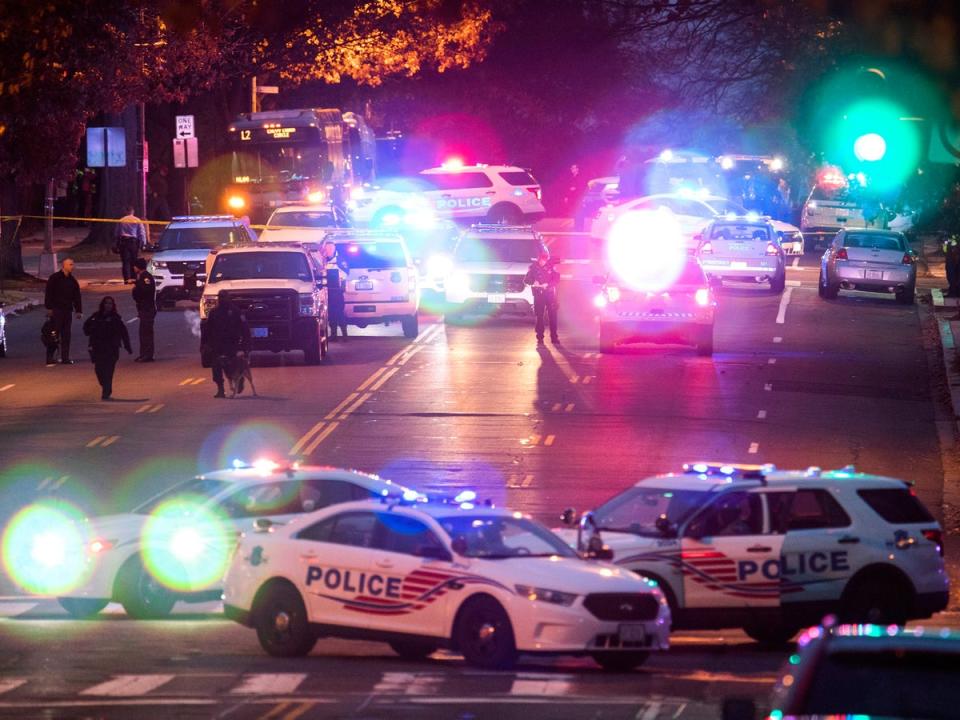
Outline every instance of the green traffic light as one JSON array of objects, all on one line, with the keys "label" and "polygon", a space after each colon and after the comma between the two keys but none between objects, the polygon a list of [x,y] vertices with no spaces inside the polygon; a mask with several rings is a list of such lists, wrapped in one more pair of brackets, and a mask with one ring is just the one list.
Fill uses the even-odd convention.
[{"label": "green traffic light", "polygon": [[858,137],[854,143],[854,151],[855,155],[860,161],[867,162],[876,162],[881,160],[886,153],[887,147],[886,142],[882,136],[877,133],[868,133]]}]

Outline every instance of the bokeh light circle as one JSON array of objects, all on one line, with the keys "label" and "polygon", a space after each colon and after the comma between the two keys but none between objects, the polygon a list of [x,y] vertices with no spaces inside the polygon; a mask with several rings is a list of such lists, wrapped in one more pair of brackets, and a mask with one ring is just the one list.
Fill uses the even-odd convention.
[{"label": "bokeh light circle", "polygon": [[224,574],[235,542],[235,533],[230,522],[214,508],[204,504],[206,499],[201,497],[180,496],[161,504],[151,513],[144,526],[142,540],[142,555],[145,568],[159,582],[169,588],[180,591],[203,590],[215,585]]},{"label": "bokeh light circle", "polygon": [[55,499],[32,504],[19,510],[6,526],[0,543],[4,567],[9,576],[20,588],[34,594],[53,595],[65,595],[82,584],[94,568],[86,550],[90,537],[89,527],[83,513],[73,505]]},{"label": "bokeh light circle", "polygon": [[876,162],[883,158],[886,152],[886,142],[882,136],[877,133],[867,133],[857,138],[854,144],[854,151],[857,158],[862,161],[869,162]]},{"label": "bokeh light circle", "polygon": [[688,254],[681,226],[673,213],[663,207],[655,211],[630,211],[617,218],[611,227],[606,239],[606,260],[618,281],[628,288],[639,291],[658,292],[671,287],[682,273]]}]

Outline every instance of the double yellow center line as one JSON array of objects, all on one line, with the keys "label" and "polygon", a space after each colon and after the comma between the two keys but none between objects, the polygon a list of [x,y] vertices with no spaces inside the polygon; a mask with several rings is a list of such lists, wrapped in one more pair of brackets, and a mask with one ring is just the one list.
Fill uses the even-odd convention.
[{"label": "double yellow center line", "polygon": [[338,426],[357,410],[413,357],[441,333],[442,327],[439,323],[430,326],[413,341],[395,354],[365,380],[321,420],[308,430],[294,445],[289,452],[289,456],[310,456],[321,443],[335,431]]}]

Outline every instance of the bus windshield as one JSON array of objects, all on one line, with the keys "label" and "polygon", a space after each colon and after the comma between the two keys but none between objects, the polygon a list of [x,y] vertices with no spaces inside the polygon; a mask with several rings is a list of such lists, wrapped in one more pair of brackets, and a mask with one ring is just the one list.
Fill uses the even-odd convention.
[{"label": "bus windshield", "polygon": [[256,184],[314,180],[326,183],[333,179],[333,165],[328,159],[325,144],[287,144],[265,143],[257,145],[245,145],[242,151],[234,152],[234,178],[237,183],[247,183]]}]

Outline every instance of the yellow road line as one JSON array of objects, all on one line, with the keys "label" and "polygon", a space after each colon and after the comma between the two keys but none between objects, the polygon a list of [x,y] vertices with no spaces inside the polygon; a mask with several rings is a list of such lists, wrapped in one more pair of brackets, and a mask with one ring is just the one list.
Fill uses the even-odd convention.
[{"label": "yellow road line", "polygon": [[359,394],[359,392],[353,392],[347,396],[347,397],[325,416],[325,420],[332,420],[341,410],[355,399]]},{"label": "yellow road line", "polygon": [[574,410],[575,405],[574,403],[570,403],[565,407],[565,412],[570,413]]},{"label": "yellow road line", "polygon": [[184,386],[190,384],[194,379],[193,377],[189,377],[179,383],[180,386]]},{"label": "yellow road line", "polygon": [[297,455],[306,444],[314,435],[322,430],[325,425],[325,421],[320,421],[313,426],[310,430],[305,433],[289,451],[289,455],[293,456]]},{"label": "yellow road line", "polygon": [[286,711],[292,703],[288,701],[277,704],[269,711],[258,718],[258,720],[270,720],[277,717]]},{"label": "yellow road line", "polygon": [[555,435],[552,434],[548,435],[544,441],[544,445],[550,447],[548,446],[552,446],[555,441],[556,437]]},{"label": "yellow road line", "polygon": [[339,422],[332,422],[319,434],[304,452],[305,455],[310,455],[317,447],[324,440],[338,427]]},{"label": "yellow road line", "polygon": [[401,366],[405,364],[416,354],[422,350],[426,346],[422,345],[415,345],[411,350],[398,361],[397,365]]},{"label": "yellow road line", "polygon": [[98,436],[86,444],[86,448],[91,448],[97,446],[99,443],[107,438],[107,436]]},{"label": "yellow road line", "polygon": [[346,419],[349,415],[356,411],[360,406],[370,398],[372,393],[368,392],[369,393],[364,393],[348,408],[342,412],[339,419],[342,420]]},{"label": "yellow road line", "polygon": [[370,389],[371,392],[374,392],[378,390],[397,372],[399,368],[395,367],[387,371]]},{"label": "yellow road line", "polygon": [[155,405],[152,409],[147,412],[151,413],[155,413],[162,409],[166,405],[162,403]]},{"label": "yellow road line", "polygon": [[120,437],[119,435],[115,435],[107,438],[100,446],[104,448],[109,446],[115,443]]},{"label": "yellow road line", "polygon": [[361,385],[356,388],[357,392],[362,392],[383,373],[388,369],[385,367],[381,367],[365,380]]},{"label": "yellow road line", "polygon": [[295,720],[312,708],[317,704],[311,701],[300,702],[298,707],[294,708],[283,716],[282,720]]}]

